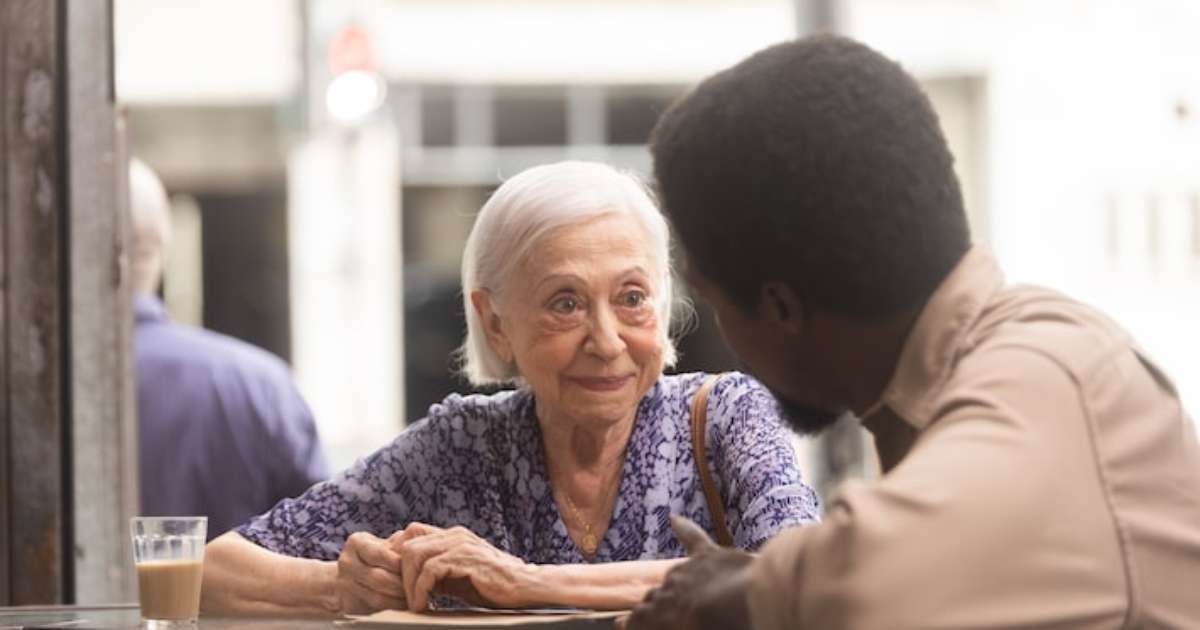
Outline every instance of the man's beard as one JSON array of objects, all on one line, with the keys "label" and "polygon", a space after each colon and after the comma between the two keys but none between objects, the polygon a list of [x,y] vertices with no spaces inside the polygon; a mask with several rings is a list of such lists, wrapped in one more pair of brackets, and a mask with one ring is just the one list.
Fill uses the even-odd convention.
[{"label": "man's beard", "polygon": [[846,410],[832,411],[797,403],[788,399],[776,392],[771,391],[779,406],[781,418],[793,431],[803,436],[812,436],[821,432],[834,424],[847,412]]}]

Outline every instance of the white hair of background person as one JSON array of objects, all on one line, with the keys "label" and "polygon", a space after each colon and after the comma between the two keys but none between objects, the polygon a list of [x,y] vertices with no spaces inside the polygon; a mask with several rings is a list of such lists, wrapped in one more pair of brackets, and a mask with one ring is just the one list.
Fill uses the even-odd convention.
[{"label": "white hair of background person", "polygon": [[170,207],[165,188],[155,173],[142,161],[135,158],[130,160],[129,175],[129,190],[131,229],[131,282],[134,295],[151,295],[155,293],[161,278],[165,258],[171,239]]},{"label": "white hair of background person", "polygon": [[566,161],[530,168],[505,181],[492,195],[479,212],[466,243],[462,261],[462,288],[467,327],[466,339],[459,352],[463,372],[473,385],[510,384],[520,380],[515,364],[502,361],[489,345],[482,322],[471,300],[471,293],[482,288],[490,292],[502,311],[505,290],[513,272],[546,234],[558,228],[582,223],[601,216],[616,214],[630,216],[643,227],[650,243],[656,298],[654,302],[658,315],[665,367],[674,366],[678,354],[671,338],[672,311],[675,306],[670,255],[670,233],[666,222],[647,189],[637,177],[601,163]]}]

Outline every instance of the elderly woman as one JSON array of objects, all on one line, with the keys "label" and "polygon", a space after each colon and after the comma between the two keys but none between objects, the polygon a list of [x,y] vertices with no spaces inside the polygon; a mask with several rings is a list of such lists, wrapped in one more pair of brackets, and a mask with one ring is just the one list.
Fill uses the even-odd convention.
[{"label": "elderly woman", "polygon": [[[462,353],[466,375],[475,384],[513,383],[517,389],[488,396],[450,396],[383,448],[326,483],[322,482],[209,544],[205,566],[202,601],[207,611],[240,613],[359,612],[385,608],[425,609],[432,597],[452,596],[497,607],[570,606],[601,609],[632,607],[685,553],[669,527],[669,515],[682,514],[715,533],[693,452],[688,409],[706,374],[662,375],[676,357],[669,333],[673,300],[667,224],[638,181],[602,164],[568,162],[532,168],[504,182],[479,213],[463,254],[462,279],[468,330]],[[708,399],[705,444],[729,531],[737,547],[753,550],[782,529],[814,521],[817,497],[801,480],[793,450],[778,421],[778,405],[758,382],[733,372],[718,379]]]}]

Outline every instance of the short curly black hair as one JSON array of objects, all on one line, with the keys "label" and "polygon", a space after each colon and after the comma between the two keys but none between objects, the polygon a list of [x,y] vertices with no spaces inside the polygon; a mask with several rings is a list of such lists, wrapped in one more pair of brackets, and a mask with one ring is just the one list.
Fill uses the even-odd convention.
[{"label": "short curly black hair", "polygon": [[747,310],[758,303],[761,287],[768,281],[786,281],[817,309],[859,319],[878,319],[920,306],[970,247],[969,229],[951,155],[929,100],[915,80],[896,63],[858,42],[836,35],[818,35],[770,47],[705,80],[666,111],[652,132],[651,149],[660,200],[694,268]]}]

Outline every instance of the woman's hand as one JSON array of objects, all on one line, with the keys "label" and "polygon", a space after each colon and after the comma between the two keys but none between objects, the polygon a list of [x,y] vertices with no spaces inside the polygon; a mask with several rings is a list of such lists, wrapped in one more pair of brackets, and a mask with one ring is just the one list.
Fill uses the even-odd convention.
[{"label": "woman's hand", "polygon": [[406,607],[404,584],[401,579],[401,556],[391,547],[390,540],[384,540],[365,532],[356,532],[348,538],[337,561],[336,589],[343,613],[366,613],[387,609],[402,609]]},{"label": "woman's hand", "polygon": [[419,523],[414,523],[388,540],[400,559],[404,595],[411,610],[420,611],[427,607],[431,593],[455,595],[471,603],[503,608],[519,608],[539,603],[536,594],[539,584],[537,567],[499,550],[466,528],[458,527],[443,529]]}]

